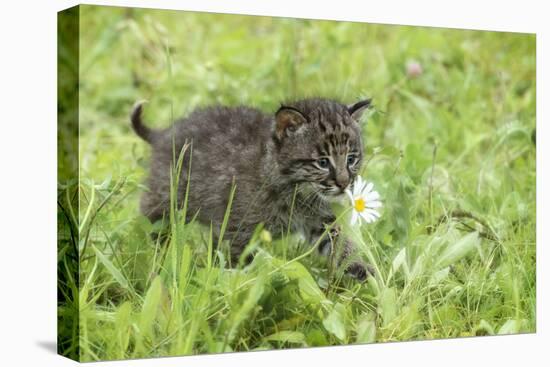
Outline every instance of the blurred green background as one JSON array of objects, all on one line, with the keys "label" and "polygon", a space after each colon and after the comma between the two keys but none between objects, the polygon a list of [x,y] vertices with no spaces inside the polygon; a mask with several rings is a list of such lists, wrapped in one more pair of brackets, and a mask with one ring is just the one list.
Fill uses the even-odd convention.
[{"label": "blurred green background", "polygon": [[[535,106],[535,35],[311,20],[106,7],[80,6],[79,150],[81,239],[79,244],[80,280],[72,296],[79,299],[80,327],[68,349],[89,360],[405,340],[535,331]],[[136,100],[147,99],[145,119],[151,126],[166,127],[198,106],[221,104],[254,106],[270,113],[284,100],[321,95],[348,103],[371,96],[374,106],[363,125],[368,161],[361,173],[383,194],[385,208],[382,220],[363,231],[365,255],[382,270],[364,286],[347,279],[332,279],[323,260],[310,255],[289,270],[278,265],[308,250],[299,240],[260,242],[269,256],[261,256],[251,270],[221,271],[223,252],[213,253],[203,232],[191,224],[181,226],[167,244],[156,243],[150,235],[155,228],[139,215],[138,203],[149,161],[149,147],[130,130],[129,113]],[[62,304],[62,314],[74,317]],[[274,269],[267,276],[260,269]]]}]

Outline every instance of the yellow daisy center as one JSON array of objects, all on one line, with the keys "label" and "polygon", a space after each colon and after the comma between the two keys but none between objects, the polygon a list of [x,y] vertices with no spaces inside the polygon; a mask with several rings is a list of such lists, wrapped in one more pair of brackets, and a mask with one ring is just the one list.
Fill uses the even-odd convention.
[{"label": "yellow daisy center", "polygon": [[365,209],[365,201],[361,198],[357,198],[354,203],[354,207],[356,211],[361,212]]}]

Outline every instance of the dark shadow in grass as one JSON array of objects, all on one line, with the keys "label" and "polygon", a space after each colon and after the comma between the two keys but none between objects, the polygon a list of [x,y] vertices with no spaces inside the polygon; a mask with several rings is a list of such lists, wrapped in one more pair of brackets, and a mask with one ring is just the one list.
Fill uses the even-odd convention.
[{"label": "dark shadow in grass", "polygon": [[58,354],[57,351],[57,343],[54,339],[54,341],[36,341],[36,343],[37,345],[45,350],[54,354]]}]

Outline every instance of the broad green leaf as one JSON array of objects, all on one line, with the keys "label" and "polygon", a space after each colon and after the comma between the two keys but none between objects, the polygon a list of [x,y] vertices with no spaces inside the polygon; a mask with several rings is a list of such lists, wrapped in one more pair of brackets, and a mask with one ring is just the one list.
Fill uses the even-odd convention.
[{"label": "broad green leaf", "polygon": [[408,279],[416,279],[418,278],[424,273],[425,269],[426,257],[426,253],[421,253],[416,259],[412,268],[408,276]]},{"label": "broad green leaf", "polygon": [[520,320],[512,319],[507,321],[502,325],[498,331],[499,336],[500,335],[509,334],[516,334],[520,332],[523,324],[525,320]]},{"label": "broad green leaf", "polygon": [[132,309],[131,304],[127,301],[120,306],[116,312],[115,319],[115,324],[117,329],[120,329],[126,327],[130,324],[130,316]]},{"label": "broad green leaf", "polygon": [[382,317],[383,322],[383,326],[387,326],[397,315],[397,296],[394,288],[384,288],[381,292],[378,298],[378,312]]},{"label": "broad green leaf", "polygon": [[118,341],[117,339],[118,344],[119,358],[124,358],[125,352],[127,350],[129,342],[129,330],[131,323],[130,318],[132,310],[131,304],[128,302],[124,302],[118,309],[115,315],[115,324],[117,335]]},{"label": "broad green leaf", "polygon": [[270,341],[285,342],[290,343],[303,344],[305,341],[305,337],[303,333],[296,331],[282,331],[275,333],[265,337],[265,340]]},{"label": "broad green leaf", "polygon": [[320,304],[326,302],[327,300],[325,296],[309,272],[303,265],[296,261],[286,265],[282,269],[283,274],[287,276],[291,280],[295,280],[297,281],[301,297],[306,304]]},{"label": "broad green leaf", "polygon": [[471,232],[463,237],[457,241],[448,245],[439,258],[436,264],[436,268],[442,268],[451,265],[455,263],[467,255],[467,254],[478,246],[480,242],[479,236],[477,232]]},{"label": "broad green leaf", "polygon": [[232,342],[235,337],[236,337],[238,329],[242,322],[249,316],[252,311],[257,305],[260,298],[264,293],[266,278],[260,274],[249,290],[245,299],[240,308],[237,309],[232,315],[231,322],[231,326],[228,335],[228,341]]},{"label": "broad green leaf", "polygon": [[339,340],[344,341],[346,338],[345,315],[346,311],[344,305],[340,303],[336,303],[329,314],[323,321],[323,325],[327,331],[328,331],[338,338]]},{"label": "broad green leaf", "polygon": [[399,310],[399,318],[396,318],[393,320],[398,321],[396,324],[392,324],[392,326],[399,330],[400,338],[403,338],[403,340],[408,340],[414,336],[422,325],[421,316],[419,312],[420,305],[424,302],[418,297],[416,297],[408,302],[403,306]]},{"label": "broad green leaf", "polygon": [[376,324],[373,315],[366,314],[362,314],[359,319],[357,323],[356,330],[356,336],[357,334],[356,341],[358,343],[373,343],[376,339]]},{"label": "broad green leaf", "polygon": [[307,334],[306,341],[308,346],[326,346],[330,344],[328,342],[323,331],[319,329],[311,329]]},{"label": "broad green leaf", "polygon": [[404,263],[405,263],[407,254],[406,252],[406,248],[402,248],[399,252],[394,259],[392,263],[392,268],[395,273]]}]

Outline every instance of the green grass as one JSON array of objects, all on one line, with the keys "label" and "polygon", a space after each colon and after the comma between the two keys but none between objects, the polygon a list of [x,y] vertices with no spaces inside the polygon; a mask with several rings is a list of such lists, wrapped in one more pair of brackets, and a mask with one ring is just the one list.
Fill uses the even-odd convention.
[{"label": "green grass", "polygon": [[[65,353],[85,361],[393,341],[416,340],[536,331],[535,293],[535,147],[530,137],[535,125],[535,39],[532,35],[208,14],[92,7],[84,6],[81,15],[80,74],[80,182],[59,187],[63,217],[73,223],[77,244],[63,231],[59,237],[59,268],[72,269],[65,255],[78,245],[79,277],[64,279],[61,288],[69,302],[60,306],[61,333],[66,335]],[[151,234],[160,228],[139,215],[138,204],[150,157],[149,147],[130,131],[128,114],[135,100],[148,99],[145,118],[154,126],[165,126],[198,106],[211,104],[250,105],[274,112],[283,100],[315,95],[333,97],[351,103],[364,96],[373,97],[375,106],[363,128],[368,160],[361,175],[374,182],[385,203],[381,220],[355,234],[363,255],[377,268],[378,274],[363,285],[343,276],[295,236],[274,239],[259,228],[250,245],[259,252],[250,268],[227,269],[228,245],[213,243],[210,228],[183,221],[184,215],[174,210],[165,222],[167,237],[154,240]],[[408,79],[404,65],[414,58],[424,67],[422,76]],[[66,204],[78,200],[79,207]]]}]

